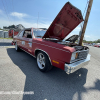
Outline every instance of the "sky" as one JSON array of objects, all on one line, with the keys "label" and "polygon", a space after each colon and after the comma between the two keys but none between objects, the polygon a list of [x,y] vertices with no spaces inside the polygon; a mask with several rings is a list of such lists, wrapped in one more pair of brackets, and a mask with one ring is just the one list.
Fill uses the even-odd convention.
[{"label": "sky", "polygon": [[[61,9],[68,0],[0,0],[0,28],[3,28],[3,26],[8,26],[13,24],[16,25],[21,24],[27,28],[31,27],[40,28],[48,28]],[[99,21],[100,15],[100,7],[99,9],[100,4],[100,0],[94,0],[93,3],[91,11],[88,22],[85,34],[85,40],[92,41],[99,39],[100,39],[100,27],[99,29],[100,23],[100,19]],[[87,0],[69,0],[69,2],[81,10],[81,11],[83,15],[87,2]],[[70,36],[74,34],[79,34],[79,32],[81,29],[80,25],[76,27],[69,35]],[[85,15],[83,17],[85,20]]]}]

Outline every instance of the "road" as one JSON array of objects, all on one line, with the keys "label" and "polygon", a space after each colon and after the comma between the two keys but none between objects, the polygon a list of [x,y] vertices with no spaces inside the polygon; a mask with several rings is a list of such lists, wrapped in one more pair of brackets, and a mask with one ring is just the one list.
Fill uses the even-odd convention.
[{"label": "road", "polygon": [[13,39],[1,39],[0,37],[0,47],[4,47],[11,46],[11,43]]},{"label": "road", "polygon": [[22,51],[20,52],[16,52],[14,48],[14,46],[9,45],[8,47],[7,45],[5,46],[1,45],[0,52],[0,91],[4,91],[5,92],[10,91],[10,92],[14,91],[19,92],[17,91],[22,91],[27,92],[32,91],[35,93],[30,95],[16,94],[0,94],[0,100],[99,100],[100,98],[100,48],[92,47],[90,47],[91,60],[89,64],[83,68],[79,69],[79,70],[72,74],[68,75],[63,71],[59,69],[54,67],[50,72],[44,73],[40,72],[37,67],[36,63],[36,59],[31,56],[28,54]]}]

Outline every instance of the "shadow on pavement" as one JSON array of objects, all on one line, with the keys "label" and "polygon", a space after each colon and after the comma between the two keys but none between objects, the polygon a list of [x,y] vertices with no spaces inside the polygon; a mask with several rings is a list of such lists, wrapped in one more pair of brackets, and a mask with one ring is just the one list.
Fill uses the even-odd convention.
[{"label": "shadow on pavement", "polygon": [[96,85],[93,87],[89,87],[88,90],[99,90],[100,92],[100,80],[98,78],[94,84]]},{"label": "shadow on pavement", "polygon": [[[9,56],[13,62],[15,64],[19,67],[26,76],[26,80],[24,88],[24,92],[29,91],[34,91],[34,95],[23,95],[23,100],[45,100],[43,99],[52,100],[72,100],[74,98],[75,93],[79,94],[75,98],[78,100],[82,100],[82,93],[87,92],[89,89],[98,89],[98,85],[100,84],[100,80],[96,82],[96,86],[93,88],[92,87],[88,89],[84,87],[84,85],[86,82],[87,74],[88,70],[84,68],[79,69],[79,70],[72,74],[68,75],[63,71],[55,67],[50,71],[46,73],[43,73],[38,70],[36,63],[36,59],[26,53],[22,51],[23,52],[16,52],[14,48],[8,48],[7,51]],[[99,89],[100,91],[100,88]]]},{"label": "shadow on pavement", "polygon": [[0,46],[12,46],[11,42],[0,42]]}]

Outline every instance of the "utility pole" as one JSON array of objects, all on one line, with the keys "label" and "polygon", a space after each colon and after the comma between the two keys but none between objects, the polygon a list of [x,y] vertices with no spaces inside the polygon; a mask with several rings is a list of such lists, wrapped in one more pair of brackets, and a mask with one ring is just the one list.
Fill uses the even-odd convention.
[{"label": "utility pole", "polygon": [[94,0],[89,0],[88,8],[87,11],[84,23],[81,35],[79,43],[79,45],[82,45],[82,43],[84,36],[86,28],[88,21],[91,9],[93,1]]}]

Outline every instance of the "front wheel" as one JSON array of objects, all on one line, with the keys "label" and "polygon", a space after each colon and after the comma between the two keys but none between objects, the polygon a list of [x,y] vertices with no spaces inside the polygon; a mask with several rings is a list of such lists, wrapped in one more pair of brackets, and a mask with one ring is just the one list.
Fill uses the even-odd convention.
[{"label": "front wheel", "polygon": [[37,65],[40,71],[45,72],[49,71],[50,69],[51,71],[52,66],[48,57],[44,52],[40,51],[39,53],[38,51],[37,58]]}]

